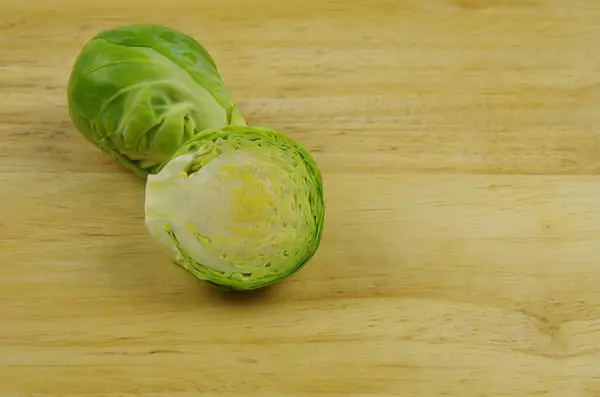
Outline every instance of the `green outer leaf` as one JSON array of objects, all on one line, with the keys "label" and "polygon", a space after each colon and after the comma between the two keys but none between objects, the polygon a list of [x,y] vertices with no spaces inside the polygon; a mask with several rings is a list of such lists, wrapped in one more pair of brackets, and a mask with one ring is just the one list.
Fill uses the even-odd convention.
[{"label": "green outer leaf", "polygon": [[227,124],[246,125],[224,84],[214,61],[205,49],[192,38],[172,28],[149,24],[145,25],[134,25],[102,31],[86,44],[73,65],[67,91],[70,117],[77,129],[90,141],[142,178],[156,171],[156,167],[167,158],[196,132],[206,128],[218,128]]},{"label": "green outer leaf", "polygon": [[225,109],[229,108],[233,103],[223,83],[214,61],[206,49],[188,35],[165,26],[149,24],[127,26],[117,29],[103,31],[96,35],[94,39],[102,39],[125,47],[147,47],[165,56],[185,70],[202,86],[208,86],[215,100]]},{"label": "green outer leaf", "polygon": [[[190,272],[199,279],[225,290],[231,290],[246,291],[261,288],[278,282],[290,276],[299,270],[312,259],[320,244],[322,237],[325,211],[322,176],[317,164],[310,154],[299,142],[288,136],[272,129],[258,127],[236,126],[228,126],[221,129],[215,129],[205,130],[197,134],[177,151],[169,161],[182,155],[196,152],[206,141],[213,141],[219,138],[226,139],[236,136],[241,136],[259,139],[281,147],[287,150],[294,151],[303,161],[309,172],[309,176],[316,189],[317,197],[311,203],[311,212],[314,216],[316,228],[311,247],[307,251],[306,255],[284,273],[279,273],[270,278],[249,279],[245,280],[239,272],[222,272],[206,267],[192,259],[181,248],[176,236],[172,230],[167,230],[182,259],[174,259],[174,263]],[[167,161],[158,168],[157,173],[167,165]]]}]

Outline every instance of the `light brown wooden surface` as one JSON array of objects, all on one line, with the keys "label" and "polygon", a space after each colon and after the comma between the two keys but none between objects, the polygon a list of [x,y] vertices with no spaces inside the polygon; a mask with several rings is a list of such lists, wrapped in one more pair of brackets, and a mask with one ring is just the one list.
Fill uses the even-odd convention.
[{"label": "light brown wooden surface", "polygon": [[[338,396],[468,397],[513,396],[599,397],[600,389],[600,5],[596,0],[532,0],[322,1],[234,0],[149,2],[106,0],[89,3],[72,0],[31,1],[0,0],[0,396],[284,397]],[[211,51],[249,124],[271,126],[293,135],[312,150],[323,171],[327,206],[325,234],[318,255],[298,274],[274,288],[245,296],[219,293],[175,267],[150,240],[143,225],[143,185],[84,140],[70,124],[65,103],[65,88],[70,68],[82,45],[101,29],[137,22],[166,23],[194,36]]]}]

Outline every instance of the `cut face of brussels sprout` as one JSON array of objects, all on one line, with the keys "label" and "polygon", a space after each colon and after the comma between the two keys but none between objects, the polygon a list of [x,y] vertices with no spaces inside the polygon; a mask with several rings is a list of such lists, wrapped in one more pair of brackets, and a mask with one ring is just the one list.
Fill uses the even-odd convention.
[{"label": "cut face of brussels sprout", "polygon": [[70,116],[75,126],[85,137],[138,175],[144,178],[168,158],[198,131],[209,128],[218,128],[228,125],[245,125],[245,121],[239,112],[224,84],[214,61],[205,49],[189,36],[170,28],[154,25],[133,25],[101,32],[86,44],[74,64],[69,81],[67,95]]},{"label": "cut face of brussels sprout", "polygon": [[150,233],[165,247],[169,249],[175,262],[201,279],[226,288],[242,290],[258,288],[277,281],[295,272],[313,256],[320,242],[324,213],[324,206],[321,175],[315,163],[306,150],[284,135],[269,129],[245,127],[228,127],[218,130],[209,130],[199,133],[154,175],[150,175],[147,180],[145,209],[146,223]]}]

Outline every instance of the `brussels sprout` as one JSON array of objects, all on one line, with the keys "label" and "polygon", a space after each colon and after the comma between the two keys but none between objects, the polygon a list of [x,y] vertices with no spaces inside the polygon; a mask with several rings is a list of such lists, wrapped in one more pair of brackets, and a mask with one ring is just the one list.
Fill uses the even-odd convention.
[{"label": "brussels sprout", "polygon": [[321,173],[310,154],[298,143],[284,134],[270,129],[240,126],[228,126],[221,129],[210,129],[198,133],[153,175],[149,175],[146,183],[145,222],[150,234],[170,253],[174,262],[199,278],[224,289],[249,290],[272,284],[294,273],[313,257],[320,243],[324,218],[324,203]]},{"label": "brussels sprout", "polygon": [[206,50],[192,38],[174,29],[156,25],[132,25],[100,32],[86,44],[73,65],[68,85],[67,94],[70,117],[76,127],[85,137],[142,178],[156,171],[157,167],[168,158],[197,132],[209,128],[218,128],[228,125],[245,125],[245,121],[233,101],[224,84],[214,61]]}]

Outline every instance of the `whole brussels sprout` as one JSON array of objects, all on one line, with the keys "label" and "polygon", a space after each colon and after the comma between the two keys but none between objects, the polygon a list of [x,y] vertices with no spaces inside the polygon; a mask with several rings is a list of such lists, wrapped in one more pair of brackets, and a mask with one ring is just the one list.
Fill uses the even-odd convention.
[{"label": "whole brussels sprout", "polygon": [[294,273],[312,258],[320,243],[324,219],[324,199],[321,173],[308,152],[290,137],[271,129],[240,126],[228,126],[223,128],[206,130],[197,134],[153,175],[149,175],[146,183],[145,222],[150,234],[171,253],[173,261],[197,277],[224,289],[249,290],[272,284]]},{"label": "whole brussels sprout", "polygon": [[154,172],[159,165],[168,158],[197,132],[209,128],[218,128],[228,125],[246,125],[224,84],[214,61],[206,50],[192,38],[174,29],[157,25],[146,24],[128,26],[102,31],[90,40],[84,47],[73,65],[68,85],[67,95],[70,116],[75,126],[85,137],[142,178]]}]

